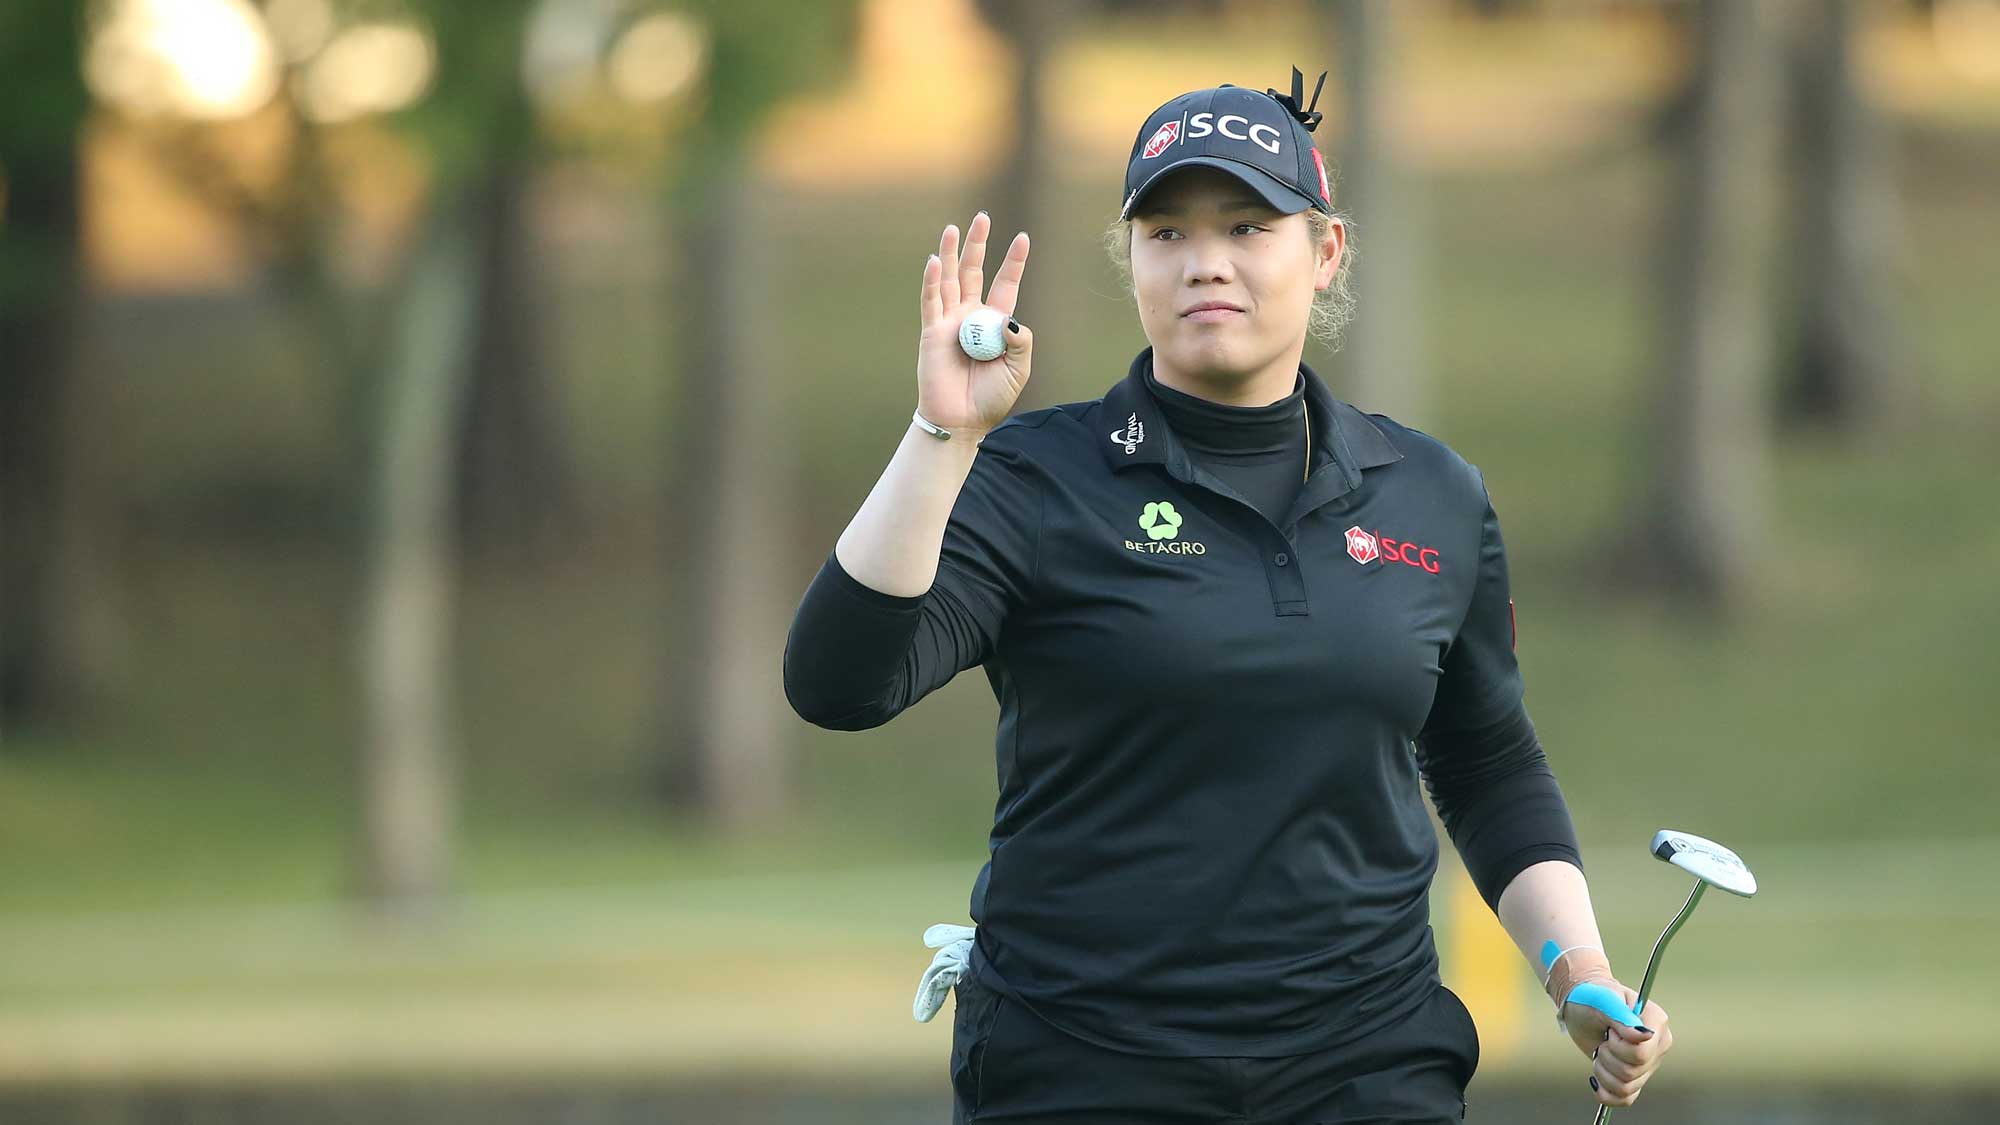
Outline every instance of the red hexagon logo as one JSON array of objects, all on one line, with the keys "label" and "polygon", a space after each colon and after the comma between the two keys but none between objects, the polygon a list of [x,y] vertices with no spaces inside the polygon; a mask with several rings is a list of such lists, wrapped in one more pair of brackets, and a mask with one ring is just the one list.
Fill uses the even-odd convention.
[{"label": "red hexagon logo", "polygon": [[1162,123],[1142,148],[1141,159],[1149,159],[1156,157],[1163,152],[1177,140],[1182,123],[1179,118]]},{"label": "red hexagon logo", "polygon": [[1357,526],[1351,526],[1345,533],[1348,554],[1359,563],[1366,564],[1375,561],[1379,556],[1379,546],[1375,536]]}]

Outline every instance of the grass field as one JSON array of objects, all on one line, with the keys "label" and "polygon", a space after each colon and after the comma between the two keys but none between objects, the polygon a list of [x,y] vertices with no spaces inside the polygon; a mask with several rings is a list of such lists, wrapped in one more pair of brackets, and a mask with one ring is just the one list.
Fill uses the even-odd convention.
[{"label": "grass field", "polygon": [[[928,955],[917,937],[927,923],[963,917],[963,900],[979,857],[861,866],[719,862],[707,874],[677,873],[673,847],[621,841],[598,858],[573,843],[568,858],[599,870],[650,853],[664,873],[644,882],[597,882],[469,894],[421,931],[365,924],[330,902],[9,914],[0,932],[0,1080],[158,1076],[309,1077],[448,1073],[627,1073],[695,1078],[754,1068],[891,1079],[933,1068],[948,1041],[949,1023],[915,1024],[907,1006]],[[1656,995],[1675,1017],[1677,1065],[1715,1079],[1962,1081],[1991,1075],[1979,1038],[1946,1030],[1977,1026],[1997,980],[1987,960],[1964,955],[2000,936],[2000,839],[1888,845],[1849,841],[1751,851],[1765,889],[1751,902],[1713,895],[1673,947]],[[1594,885],[1610,948],[1635,974],[1653,934],[1685,894],[1684,881],[1631,846],[1592,849]],[[1522,1044],[1487,1043],[1483,1076],[1568,1074],[1580,1062],[1540,1014],[1524,1023]]]}]

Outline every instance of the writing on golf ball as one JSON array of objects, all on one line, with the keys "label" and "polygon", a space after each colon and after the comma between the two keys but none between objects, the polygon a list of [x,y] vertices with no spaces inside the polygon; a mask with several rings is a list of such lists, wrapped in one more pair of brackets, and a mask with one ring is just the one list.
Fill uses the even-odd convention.
[{"label": "writing on golf ball", "polygon": [[980,308],[967,315],[961,324],[958,336],[961,347],[973,360],[986,361],[999,357],[1005,351],[1004,334],[1005,316],[992,308]]}]

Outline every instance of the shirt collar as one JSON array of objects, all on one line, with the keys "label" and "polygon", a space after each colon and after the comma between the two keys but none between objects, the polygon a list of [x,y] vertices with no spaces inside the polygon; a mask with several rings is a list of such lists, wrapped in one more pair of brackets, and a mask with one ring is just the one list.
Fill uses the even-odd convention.
[{"label": "shirt collar", "polygon": [[[1166,422],[1158,402],[1146,386],[1145,375],[1152,366],[1153,348],[1149,345],[1135,356],[1125,377],[1104,394],[1099,447],[1112,471],[1124,471],[1137,464],[1159,464],[1179,479],[1190,479],[1188,453]],[[1300,365],[1313,440],[1308,477],[1330,464],[1338,466],[1349,491],[1361,485],[1361,470],[1393,463],[1404,456],[1366,414],[1334,396],[1316,373],[1302,361]]]}]

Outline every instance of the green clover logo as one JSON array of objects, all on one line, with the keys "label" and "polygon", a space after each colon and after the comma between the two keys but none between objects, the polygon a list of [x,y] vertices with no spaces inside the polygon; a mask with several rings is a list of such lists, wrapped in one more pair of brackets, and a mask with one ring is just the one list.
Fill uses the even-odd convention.
[{"label": "green clover logo", "polygon": [[1152,540],[1174,539],[1184,519],[1168,501],[1148,502],[1138,522]]}]

